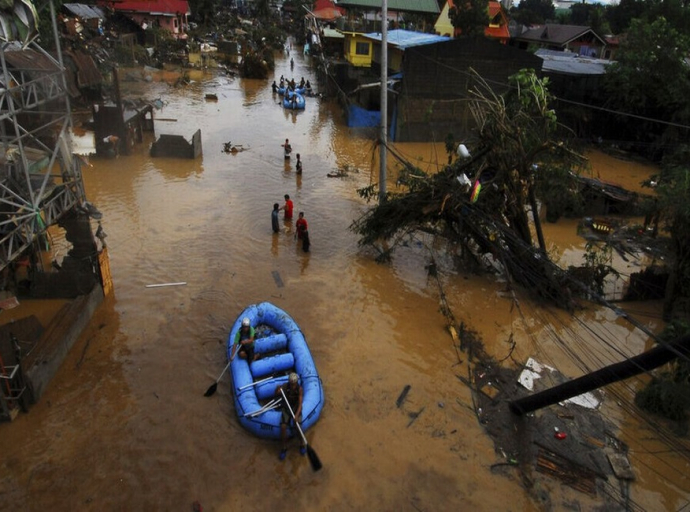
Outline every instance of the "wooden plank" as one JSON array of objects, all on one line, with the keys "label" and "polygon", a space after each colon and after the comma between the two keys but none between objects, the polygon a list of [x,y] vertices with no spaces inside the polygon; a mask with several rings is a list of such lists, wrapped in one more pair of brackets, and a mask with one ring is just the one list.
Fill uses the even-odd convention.
[{"label": "wooden plank", "polygon": [[113,289],[112,277],[110,267],[109,261],[109,257],[107,247],[103,247],[102,251],[98,252],[98,259],[100,271],[101,280],[101,284],[104,292],[104,296],[109,296]]}]

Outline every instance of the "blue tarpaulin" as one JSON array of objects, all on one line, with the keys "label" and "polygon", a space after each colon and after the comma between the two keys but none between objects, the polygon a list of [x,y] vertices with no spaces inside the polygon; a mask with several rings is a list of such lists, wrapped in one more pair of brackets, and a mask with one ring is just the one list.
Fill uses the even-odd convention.
[{"label": "blue tarpaulin", "polygon": [[364,109],[355,105],[349,105],[347,113],[347,123],[348,127],[375,127],[380,126],[381,120],[381,115],[379,110],[372,111]]}]

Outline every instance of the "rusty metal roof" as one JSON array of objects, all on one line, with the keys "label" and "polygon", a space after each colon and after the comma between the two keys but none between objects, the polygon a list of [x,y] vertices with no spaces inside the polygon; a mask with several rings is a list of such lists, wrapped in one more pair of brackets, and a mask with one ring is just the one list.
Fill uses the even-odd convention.
[{"label": "rusty metal roof", "polygon": [[101,85],[103,81],[103,77],[101,73],[90,54],[80,51],[64,51],[63,55],[71,59],[74,63],[76,67],[76,80],[78,87],[95,87]]},{"label": "rusty metal roof", "polygon": [[30,49],[23,49],[9,47],[4,50],[4,58],[10,67],[18,70],[43,72],[41,73],[59,72],[60,68],[57,62],[43,54]]}]

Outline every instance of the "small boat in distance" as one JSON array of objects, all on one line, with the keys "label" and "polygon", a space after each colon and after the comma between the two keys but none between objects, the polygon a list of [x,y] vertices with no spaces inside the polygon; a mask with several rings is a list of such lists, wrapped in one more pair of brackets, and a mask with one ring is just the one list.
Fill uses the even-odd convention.
[{"label": "small boat in distance", "polygon": [[[268,302],[263,302],[246,308],[238,317],[230,332],[227,343],[227,357],[231,358],[235,338],[244,318],[248,318],[255,331],[255,351],[260,358],[251,363],[239,357],[232,359],[231,367],[234,403],[238,418],[243,427],[261,438],[280,439],[280,426],[281,414],[279,404],[275,400],[275,391],[278,386],[286,383],[290,372],[297,372],[303,391],[302,416],[301,428],[304,432],[317,421],[324,404],[324,397],[322,383],[303,334],[294,320],[283,310]],[[297,435],[299,431],[290,427],[289,436]]]}]

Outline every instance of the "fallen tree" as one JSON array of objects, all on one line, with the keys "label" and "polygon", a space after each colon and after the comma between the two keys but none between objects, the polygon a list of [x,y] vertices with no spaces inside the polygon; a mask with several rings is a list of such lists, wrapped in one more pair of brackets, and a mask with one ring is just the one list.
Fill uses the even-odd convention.
[{"label": "fallen tree", "polygon": [[[469,151],[463,143],[451,156],[449,165],[438,173],[428,174],[402,159],[392,147],[387,149],[404,165],[397,182],[403,189],[398,193],[388,193],[384,199],[352,224],[351,228],[360,236],[360,244],[376,246],[380,252],[379,260],[387,259],[395,247],[409,231],[422,230],[446,237],[458,245],[463,262],[480,266],[487,255],[500,264],[510,279],[565,307],[572,308],[572,287],[563,285],[569,276],[549,260],[539,218],[539,199],[548,207],[555,205],[562,211],[578,208],[576,177],[579,169],[586,165],[585,159],[569,148],[563,140],[564,129],[558,124],[555,113],[549,106],[548,79],[541,80],[530,70],[524,70],[511,77],[512,90],[501,96],[494,94],[489,85],[477,76],[471,107],[476,124],[476,138]],[[359,191],[367,200],[377,196],[375,184]],[[538,245],[533,244],[532,228],[536,234]],[[455,151],[455,142],[448,144]]]}]

